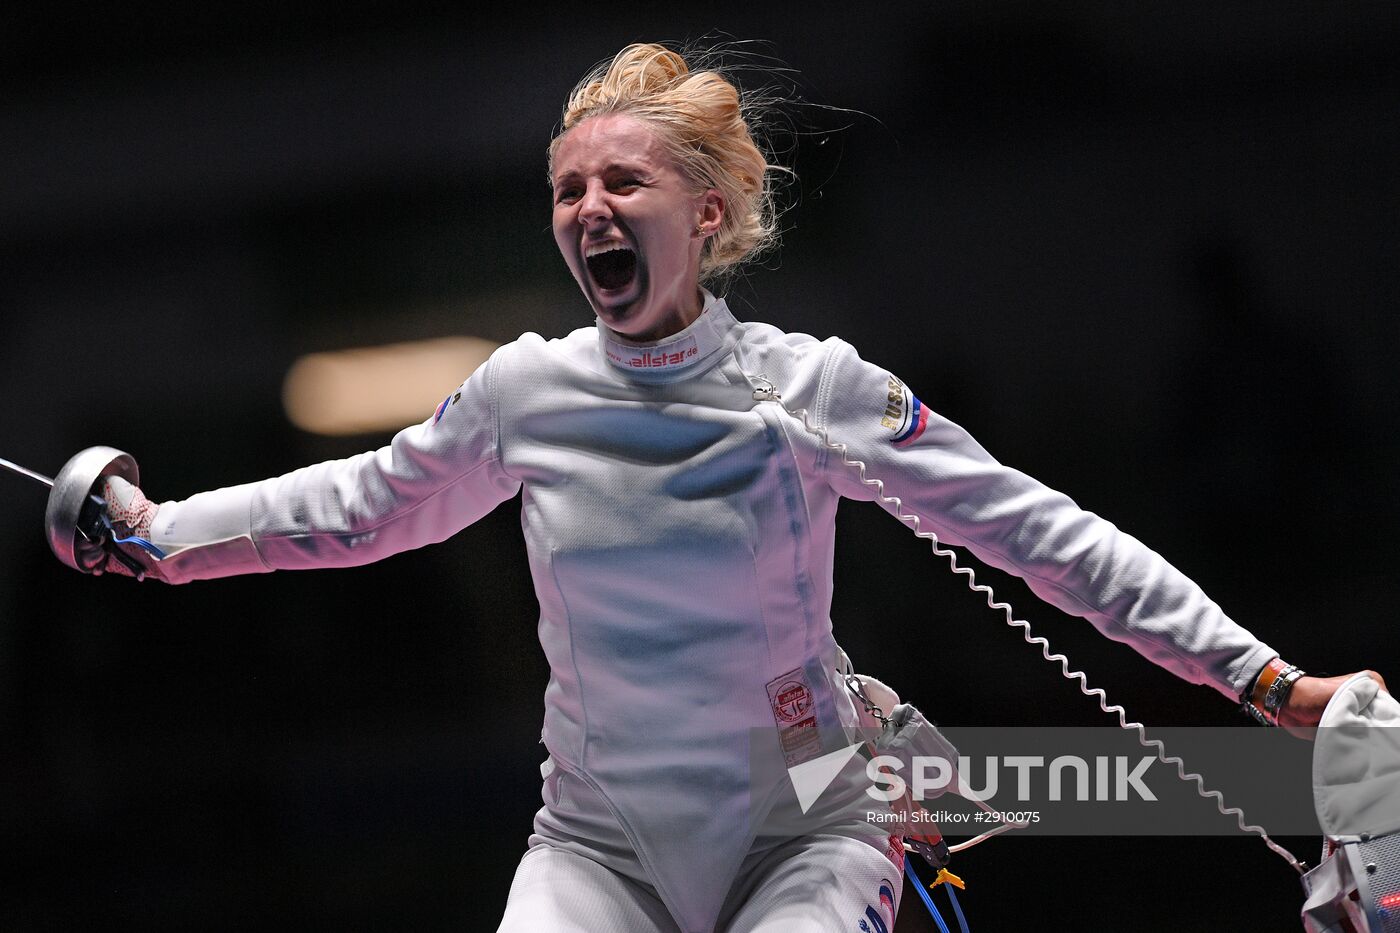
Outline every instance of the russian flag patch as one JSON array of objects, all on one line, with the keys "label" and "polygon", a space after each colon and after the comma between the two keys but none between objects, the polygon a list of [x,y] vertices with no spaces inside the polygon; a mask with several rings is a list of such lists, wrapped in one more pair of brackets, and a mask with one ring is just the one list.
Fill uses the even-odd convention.
[{"label": "russian flag patch", "polygon": [[927,426],[929,411],[897,377],[890,376],[885,407],[880,424],[892,432],[890,442],[897,447],[909,446],[921,436]]},{"label": "russian flag patch", "polygon": [[446,397],[435,410],[432,421],[435,426],[440,421],[450,404],[455,404],[461,397],[461,392],[460,390]]}]

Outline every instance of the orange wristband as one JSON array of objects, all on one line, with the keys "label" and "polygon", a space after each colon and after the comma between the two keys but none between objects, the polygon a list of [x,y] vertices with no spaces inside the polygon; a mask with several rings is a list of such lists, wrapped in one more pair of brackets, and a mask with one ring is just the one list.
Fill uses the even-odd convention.
[{"label": "orange wristband", "polygon": [[1257,678],[1245,701],[1255,706],[1262,711],[1264,707],[1264,699],[1276,679],[1290,666],[1280,658],[1275,658],[1266,665]]},{"label": "orange wristband", "polygon": [[1257,722],[1265,726],[1277,726],[1277,711],[1269,708],[1267,701],[1273,688],[1278,684],[1281,679],[1297,669],[1278,658],[1273,658],[1260,673],[1251,689],[1243,696],[1241,709]]}]

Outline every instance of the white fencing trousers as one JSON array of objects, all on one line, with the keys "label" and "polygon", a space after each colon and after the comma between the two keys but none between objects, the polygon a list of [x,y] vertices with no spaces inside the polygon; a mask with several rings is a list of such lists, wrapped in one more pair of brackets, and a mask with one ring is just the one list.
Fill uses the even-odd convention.
[{"label": "white fencing trousers", "polygon": [[712,933],[825,933],[839,931],[886,933],[894,928],[903,876],[872,839],[840,834],[812,834],[754,850],[745,860],[726,897],[719,916],[710,924],[692,929],[680,927],[646,876],[621,830],[589,788],[573,776],[556,772],[545,782],[545,806],[537,814],[530,846],[517,868],[499,933]]},{"label": "white fencing trousers", "polygon": [[[755,872],[743,872],[717,929],[730,933],[825,933],[859,930],[881,933],[892,931],[902,882],[900,874],[884,856],[865,843],[846,836],[805,836],[765,852]],[[605,933],[683,933],[651,887],[625,877],[583,855],[543,843],[528,850],[518,866],[499,933]],[[888,893],[881,898],[882,885]]]},{"label": "white fencing trousers", "polygon": [[528,849],[516,870],[499,933],[530,933],[535,930],[556,933],[590,933],[594,931],[634,931],[640,933],[678,933],[678,928],[664,905],[651,888],[624,877],[583,855],[543,843]]}]

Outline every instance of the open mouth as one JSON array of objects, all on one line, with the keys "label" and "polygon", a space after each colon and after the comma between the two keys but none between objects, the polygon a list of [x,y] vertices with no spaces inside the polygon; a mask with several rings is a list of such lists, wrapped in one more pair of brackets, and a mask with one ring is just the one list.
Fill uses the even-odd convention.
[{"label": "open mouth", "polygon": [[590,275],[600,288],[607,291],[614,291],[630,285],[636,276],[637,268],[637,255],[632,249],[619,243],[613,243],[589,248],[585,259]]}]

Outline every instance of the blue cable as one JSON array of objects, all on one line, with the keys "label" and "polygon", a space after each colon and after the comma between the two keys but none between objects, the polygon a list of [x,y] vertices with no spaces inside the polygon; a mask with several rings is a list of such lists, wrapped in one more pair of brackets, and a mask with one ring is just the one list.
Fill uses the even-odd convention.
[{"label": "blue cable", "polygon": [[116,537],[114,531],[113,542],[120,544],[129,543],[134,544],[149,552],[157,561],[165,559],[166,555],[164,551],[149,541],[143,538],[135,536],[125,537]]},{"label": "blue cable", "polygon": [[931,915],[942,933],[952,933],[944,921],[934,904],[930,895],[924,886],[913,866],[912,859],[906,857],[905,868]]},{"label": "blue cable", "polygon": [[105,501],[95,497],[94,498],[102,510],[99,514],[99,519],[102,526],[111,536],[112,542],[118,544],[131,543],[143,549],[152,555],[156,561],[164,560],[167,555],[163,550],[147,539],[137,536],[119,537],[109,515],[107,514]]},{"label": "blue cable", "polygon": [[948,894],[953,907],[960,927],[961,933],[969,933],[966,920],[955,892],[954,886],[950,885],[945,885]]}]

